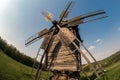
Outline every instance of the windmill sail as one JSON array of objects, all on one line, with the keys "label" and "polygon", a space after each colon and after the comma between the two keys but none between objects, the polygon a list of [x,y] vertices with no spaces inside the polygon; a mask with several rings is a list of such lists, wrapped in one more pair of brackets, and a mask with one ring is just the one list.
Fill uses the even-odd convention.
[{"label": "windmill sail", "polygon": [[49,43],[49,38],[50,40],[51,35],[46,35],[41,45],[41,49],[46,49]]},{"label": "windmill sail", "polygon": [[52,21],[53,15],[53,14],[47,11],[42,11],[41,14],[44,18],[45,20],[49,22],[50,21]]},{"label": "windmill sail", "polygon": [[62,23],[60,22],[64,19],[62,18],[66,18],[69,14],[72,4],[72,1],[70,0],[65,8],[62,12],[59,17],[60,19],[59,23]]},{"label": "windmill sail", "polygon": [[49,33],[49,30],[45,29],[41,31],[30,37],[26,40],[25,41],[25,45],[27,46],[38,40],[42,38],[47,34]]},{"label": "windmill sail", "polygon": [[72,8],[73,4],[72,0],[71,2],[70,0],[64,9],[61,13],[59,17],[60,19],[63,18],[67,18],[67,17],[69,14]]},{"label": "windmill sail", "polygon": [[69,26],[74,26],[87,22],[101,19],[107,17],[105,13],[107,13],[103,10],[99,10],[97,11],[92,12],[82,15],[78,16],[69,20],[65,23],[62,25],[66,25],[67,24]]}]

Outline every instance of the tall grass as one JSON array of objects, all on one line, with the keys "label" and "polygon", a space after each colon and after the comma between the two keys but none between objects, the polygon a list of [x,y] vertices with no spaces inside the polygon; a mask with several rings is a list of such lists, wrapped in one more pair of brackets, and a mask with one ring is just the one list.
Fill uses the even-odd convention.
[{"label": "tall grass", "polygon": [[[35,70],[33,74],[31,74],[31,67],[29,67],[18,62],[7,56],[1,51],[0,52],[0,80],[34,80],[35,74],[36,71]],[[46,72],[42,72],[41,77],[45,80],[47,80],[50,75],[50,73]]]}]

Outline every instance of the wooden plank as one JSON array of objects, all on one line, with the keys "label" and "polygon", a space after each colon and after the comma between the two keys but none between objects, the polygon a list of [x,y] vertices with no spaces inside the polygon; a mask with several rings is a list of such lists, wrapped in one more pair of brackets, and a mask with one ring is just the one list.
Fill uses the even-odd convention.
[{"label": "wooden plank", "polygon": [[66,61],[65,62],[75,61],[73,62],[77,61],[71,57],[69,57],[65,58],[61,59],[63,58],[58,58],[57,57],[56,62],[59,61],[64,61],[62,62]]},{"label": "wooden plank", "polygon": [[[72,61],[76,62],[76,60],[71,57],[67,57],[69,58],[54,58],[55,63],[56,62],[72,62]],[[51,62],[51,61],[53,58],[48,58],[49,61],[47,62]]]},{"label": "wooden plank", "polygon": [[75,39],[74,35],[66,28],[61,28],[61,29],[58,34],[58,35],[60,38],[61,40],[62,38],[62,42],[66,42],[67,45],[71,44],[71,41],[72,43]]},{"label": "wooden plank", "polygon": [[83,23],[83,20],[81,20],[81,16],[77,16],[77,17],[71,19],[67,22],[69,27],[70,25],[72,27],[77,25]]},{"label": "wooden plank", "polygon": [[45,27],[45,29],[39,32],[38,33],[39,37],[44,36],[42,35],[48,34],[49,30],[48,31]]},{"label": "wooden plank", "polygon": [[51,70],[55,70],[62,71],[77,71],[77,70],[76,66],[72,66],[68,65],[69,66],[57,66],[51,67]]},{"label": "wooden plank", "polygon": [[54,35],[52,40],[50,44],[50,50],[49,48],[48,53],[50,53],[54,52],[55,49],[59,42],[59,39],[55,36],[57,35]]},{"label": "wooden plank", "polygon": [[73,70],[77,71],[77,67],[76,64],[62,64],[58,63],[60,64],[55,65],[57,64],[49,66],[50,69],[55,70],[66,70],[75,71]]},{"label": "wooden plank", "polygon": [[41,49],[46,49],[47,45],[48,47],[49,40],[51,36],[52,35],[46,35],[46,36],[43,41],[41,47]]}]

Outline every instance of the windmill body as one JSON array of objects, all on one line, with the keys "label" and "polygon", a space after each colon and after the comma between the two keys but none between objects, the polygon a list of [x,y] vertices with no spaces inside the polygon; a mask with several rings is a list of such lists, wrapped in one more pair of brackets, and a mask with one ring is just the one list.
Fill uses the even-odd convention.
[{"label": "windmill body", "polygon": [[[65,33],[63,34],[59,31],[56,32],[52,38],[51,42],[49,43],[50,45],[48,46],[47,53],[48,51],[46,58],[48,58],[47,61],[46,66],[47,64],[47,69],[51,70],[52,71],[58,70],[59,71],[64,71],[62,70],[67,71],[76,71],[80,70],[77,66],[79,65],[76,65],[80,63],[81,62],[77,60],[76,58],[77,56],[76,57],[77,52],[75,55],[75,51],[73,54],[74,49],[75,50],[74,46],[71,45],[67,46],[65,45],[63,41],[62,42],[60,38],[61,36],[65,38],[64,36],[69,36],[69,38],[67,42],[68,42],[69,45],[70,41],[69,40],[74,40],[74,35],[72,35],[70,34],[76,32],[76,31],[72,29],[70,30],[66,28],[62,28],[62,31]],[[45,50],[46,41],[47,42],[48,42],[47,39],[48,41],[50,36],[48,34],[44,40],[42,45]],[[78,44],[76,45],[79,45],[79,41]],[[66,38],[65,40],[67,40]]]}]

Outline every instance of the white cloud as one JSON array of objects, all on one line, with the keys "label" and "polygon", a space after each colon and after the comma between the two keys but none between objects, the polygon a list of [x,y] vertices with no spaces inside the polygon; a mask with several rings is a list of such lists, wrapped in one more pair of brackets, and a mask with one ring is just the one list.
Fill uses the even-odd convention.
[{"label": "white cloud", "polygon": [[94,42],[97,43],[101,44],[102,43],[102,39],[98,39]]},{"label": "white cloud", "polygon": [[118,31],[120,31],[120,27],[118,27]]},{"label": "white cloud", "polygon": [[83,51],[81,52],[86,53],[86,50],[84,49],[81,50]]},{"label": "white cloud", "polygon": [[91,45],[88,49],[91,51],[95,49],[95,46]]}]

